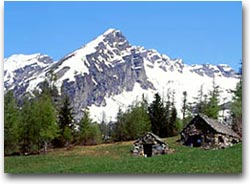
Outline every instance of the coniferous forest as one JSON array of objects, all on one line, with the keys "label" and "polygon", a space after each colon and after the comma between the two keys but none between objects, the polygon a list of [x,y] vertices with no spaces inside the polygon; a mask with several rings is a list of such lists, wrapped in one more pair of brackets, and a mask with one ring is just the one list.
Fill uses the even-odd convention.
[{"label": "coniferous forest", "polygon": [[[91,119],[87,107],[84,111],[84,116],[80,121],[76,121],[74,117],[75,116],[69,96],[65,95],[59,95],[57,89],[54,85],[55,80],[51,77],[44,81],[40,91],[34,92],[34,96],[29,98],[25,97],[17,101],[12,91],[8,91],[4,96],[4,155],[11,155],[46,154],[49,148],[64,148],[69,149],[77,145],[94,145],[103,143],[122,141],[134,140],[148,132],[152,132],[160,137],[167,137],[176,136],[191,119],[196,114],[201,113],[215,119],[218,117],[218,112],[223,109],[219,104],[219,88],[216,84],[216,81],[213,82],[213,88],[208,95],[204,94],[202,86],[198,92],[194,104],[187,101],[188,92],[183,92],[182,114],[177,117],[177,110],[175,106],[175,99],[174,92],[168,93],[166,98],[162,98],[158,93],[155,94],[154,99],[150,104],[144,97],[130,105],[124,113],[120,108],[117,114],[116,122],[105,122],[105,113],[103,113],[103,122],[95,122]],[[231,104],[232,129],[242,137],[242,80],[240,80],[233,92],[233,97]]]}]

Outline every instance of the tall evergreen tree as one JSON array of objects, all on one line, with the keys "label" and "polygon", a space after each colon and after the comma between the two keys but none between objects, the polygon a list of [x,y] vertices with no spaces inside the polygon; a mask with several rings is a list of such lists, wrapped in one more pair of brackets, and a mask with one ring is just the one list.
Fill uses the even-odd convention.
[{"label": "tall evergreen tree", "polygon": [[[177,111],[175,107],[175,93],[172,93],[172,98],[170,101],[170,97],[168,97],[168,100],[166,104],[166,109],[165,107],[167,116],[166,129],[168,131],[163,132],[164,137],[168,137],[176,135],[177,131],[176,123],[177,119]],[[171,95],[167,95],[169,96]]]},{"label": "tall evergreen tree", "polygon": [[51,99],[54,106],[55,107],[59,106],[59,99],[60,97],[56,86],[55,85],[55,81],[49,81],[53,79],[47,78],[44,81],[38,85],[40,85],[41,92],[42,91],[41,93],[50,96]]},{"label": "tall evergreen tree", "polygon": [[38,152],[43,146],[44,153],[46,153],[48,144],[57,136],[58,128],[56,122],[56,112],[50,97],[47,93],[40,94],[36,92],[36,97],[31,99],[24,99],[24,103],[21,110],[22,118],[22,125],[19,130],[21,131],[20,135],[21,153],[27,153]]},{"label": "tall evergreen tree", "polygon": [[39,109],[40,107],[38,106],[37,99],[33,98],[34,99],[29,99],[25,98],[23,101],[23,104],[21,112],[21,121],[22,125],[20,128],[20,151],[24,154],[28,154],[34,152],[38,152],[40,148],[39,139],[40,141],[40,136],[39,134],[41,129],[41,125],[38,120],[40,114],[39,113]]},{"label": "tall evergreen tree", "polygon": [[56,117],[57,117],[56,110],[54,106],[50,95],[49,95],[45,93],[39,96],[37,104],[39,108],[37,109],[39,114],[37,120],[41,128],[39,132],[40,138],[40,142],[43,146],[43,150],[45,154],[47,151],[48,143],[49,143],[55,138],[58,136],[58,130],[59,132],[58,126],[56,120],[57,120]]},{"label": "tall evergreen tree", "polygon": [[125,128],[124,124],[125,124],[123,120],[123,113],[120,107],[118,110],[118,111],[116,119],[117,119],[114,125],[114,129],[112,137],[113,137],[114,141],[121,141],[125,140]]},{"label": "tall evergreen tree", "polygon": [[176,120],[177,122],[177,111],[175,107],[176,106],[172,106],[171,111],[171,115],[169,125],[169,132],[167,134],[168,137],[173,136],[175,136],[177,133]]},{"label": "tall evergreen tree", "polygon": [[162,101],[161,98],[157,92],[154,97],[154,100],[150,105],[148,109],[151,123],[151,129],[153,133],[163,138],[166,131],[166,110]]},{"label": "tall evergreen tree", "polygon": [[[183,93],[183,97],[182,110],[181,108],[182,114],[182,121],[181,121],[178,119],[177,118],[178,122],[178,127],[179,127],[178,129],[179,131],[183,129],[182,128],[193,118],[194,111],[195,113],[194,109],[196,108],[194,104],[190,102],[187,101],[187,95],[188,95],[186,91],[184,91]],[[205,94],[204,96],[206,96]]]},{"label": "tall evergreen tree", "polygon": [[[237,132],[241,137],[242,135],[242,76],[236,87],[235,91],[233,91],[234,97],[233,96],[233,101],[231,106],[231,110],[232,114],[233,123],[232,127],[235,132]],[[239,72],[239,74],[242,74],[242,67],[240,67]]]},{"label": "tall evergreen tree", "polygon": [[211,118],[217,119],[219,110],[220,110],[219,103],[219,88],[217,84],[216,86],[215,79],[213,79],[213,88],[209,93],[208,95],[203,93],[203,85],[198,92],[198,95],[194,104],[193,110],[194,108],[193,114],[202,113],[206,115]]},{"label": "tall evergreen tree", "polygon": [[173,101],[171,103],[170,94],[172,92],[168,91],[167,97],[167,101],[165,103],[164,107],[165,121],[162,121],[161,126],[160,133],[161,137],[165,137],[170,136],[170,135],[172,131],[172,124],[175,122],[171,122],[171,111],[174,99],[173,100],[173,95],[172,98]]},{"label": "tall evergreen tree", "polygon": [[64,100],[63,98],[63,103],[60,109],[59,110],[59,118],[58,122],[59,130],[59,135],[60,133],[59,140],[56,142],[59,142],[59,145],[64,146],[69,146],[70,143],[73,137],[73,135],[75,132],[75,125],[73,117],[73,107],[71,107],[70,100],[68,96],[65,96]]},{"label": "tall evergreen tree", "polygon": [[137,133],[136,137],[138,137],[143,135],[151,129],[150,126],[151,126],[150,122],[150,118],[148,112],[148,104],[143,95],[142,97],[142,101],[137,104],[133,111],[134,112],[132,118],[134,122],[138,124],[137,127]]},{"label": "tall evergreen tree", "polygon": [[213,90],[209,92],[209,97],[208,101],[203,110],[204,114],[205,114],[209,117],[215,119],[219,118],[218,117],[218,113],[220,109],[219,104],[219,87],[215,82],[215,78],[213,81]]},{"label": "tall evergreen tree", "polygon": [[89,115],[88,109],[85,109],[84,111],[84,115],[82,119],[80,120],[78,130],[78,140],[79,144],[84,145],[90,145],[97,144],[101,142],[101,132],[99,127],[97,123],[93,122]]},{"label": "tall evergreen tree", "polygon": [[19,145],[18,145],[20,133],[19,129],[20,125],[20,113],[15,100],[14,95],[12,91],[8,91],[4,96],[4,154],[7,155],[14,153],[19,151]]},{"label": "tall evergreen tree", "polygon": [[182,111],[182,116],[183,122],[185,122],[187,107],[187,92],[185,91],[183,92],[183,96]]},{"label": "tall evergreen tree", "polygon": [[108,131],[108,125],[106,123],[106,115],[104,111],[102,113],[102,119],[100,125],[100,130],[102,135],[102,139],[105,140],[107,139],[109,132],[108,133],[109,129]]},{"label": "tall evergreen tree", "polygon": [[195,97],[196,103],[194,104],[194,108],[192,109],[194,109],[193,113],[195,114],[199,113],[203,113],[204,111],[204,106],[205,106],[203,98],[204,99],[203,85],[202,84],[199,90],[198,89],[198,94],[196,98]]}]

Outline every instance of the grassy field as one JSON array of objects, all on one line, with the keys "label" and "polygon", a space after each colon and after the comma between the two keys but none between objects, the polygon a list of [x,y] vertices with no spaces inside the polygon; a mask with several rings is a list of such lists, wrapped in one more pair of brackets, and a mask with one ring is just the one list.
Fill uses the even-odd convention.
[{"label": "grassy field", "polygon": [[95,146],[76,147],[69,151],[61,149],[55,150],[46,155],[27,156],[7,157],[4,158],[5,163],[4,164],[5,173],[242,173],[242,145],[239,144],[229,148],[220,150],[210,150],[206,151],[199,148],[192,148],[180,145],[176,141],[177,137],[165,139],[173,150],[174,148],[174,153],[166,155],[157,156],[149,158],[139,157],[133,157],[130,153],[132,142],[126,142],[110,144],[106,144]]}]

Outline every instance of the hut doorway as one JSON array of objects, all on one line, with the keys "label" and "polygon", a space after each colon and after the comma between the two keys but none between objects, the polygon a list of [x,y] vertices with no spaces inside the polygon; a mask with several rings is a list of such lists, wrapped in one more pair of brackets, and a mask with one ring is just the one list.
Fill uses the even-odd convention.
[{"label": "hut doorway", "polygon": [[143,147],[144,154],[148,157],[151,157],[152,155],[152,144],[144,144]]},{"label": "hut doorway", "polygon": [[201,135],[192,135],[194,136],[189,136],[188,141],[187,139],[187,144],[188,146],[199,147],[202,145],[202,139]]}]

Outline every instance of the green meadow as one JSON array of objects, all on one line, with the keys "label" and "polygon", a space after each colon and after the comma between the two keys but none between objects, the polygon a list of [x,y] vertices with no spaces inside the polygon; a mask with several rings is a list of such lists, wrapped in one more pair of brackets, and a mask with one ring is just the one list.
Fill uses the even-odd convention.
[{"label": "green meadow", "polygon": [[131,155],[130,151],[132,147],[132,142],[123,142],[108,144],[103,144],[95,146],[81,146],[75,147],[71,150],[59,149],[52,150],[46,155],[18,156],[4,158],[4,169],[5,173],[14,173],[18,174],[25,173],[108,173],[127,174],[132,173],[136,174],[157,173],[199,173],[203,174],[210,173],[218,173],[237,174],[242,172],[242,144],[238,144],[228,148],[219,150],[204,150],[200,148],[193,148],[180,145],[177,141],[176,143],[177,137],[164,139],[169,145],[173,152],[174,153],[147,158],[143,157],[136,157]]}]

